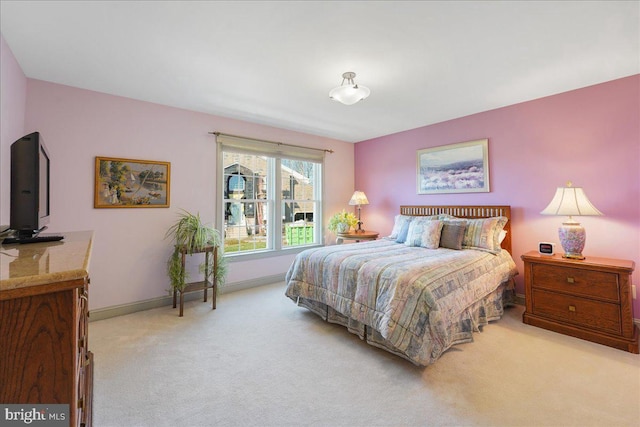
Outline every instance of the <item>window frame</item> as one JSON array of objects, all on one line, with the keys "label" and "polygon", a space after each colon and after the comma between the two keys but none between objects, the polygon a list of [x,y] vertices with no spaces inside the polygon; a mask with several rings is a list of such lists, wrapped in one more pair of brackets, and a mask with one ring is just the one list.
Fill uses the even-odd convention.
[{"label": "window frame", "polygon": [[[233,141],[229,146],[221,141],[218,134],[217,153],[217,169],[216,176],[217,186],[215,226],[224,237],[225,223],[225,189],[224,152],[268,157],[274,161],[267,161],[267,193],[275,196],[265,202],[274,208],[268,210],[267,225],[267,233],[268,237],[267,248],[253,251],[242,251],[225,253],[225,258],[239,261],[266,258],[291,254],[296,254],[306,249],[323,246],[324,236],[323,224],[324,188],[324,150],[312,149],[306,149],[317,151],[312,156],[306,156],[303,147],[295,146],[294,151],[281,150],[275,151],[265,144],[275,144],[271,142],[248,139],[247,147],[242,147],[243,138],[237,137],[238,141]],[[316,212],[314,212],[314,243],[304,245],[282,246],[284,223],[282,219],[283,211],[283,204],[291,200],[282,197],[282,167],[281,163],[283,159],[298,160],[316,163],[319,167],[315,167],[314,186],[314,198],[312,202],[316,204]],[[322,157],[318,156],[317,152],[322,150]],[[259,150],[264,147],[264,151]]]}]

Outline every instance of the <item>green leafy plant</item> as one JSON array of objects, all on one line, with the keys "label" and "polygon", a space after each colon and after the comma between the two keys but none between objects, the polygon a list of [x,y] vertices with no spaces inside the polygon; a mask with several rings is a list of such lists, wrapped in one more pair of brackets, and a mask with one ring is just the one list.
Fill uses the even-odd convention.
[{"label": "green leafy plant", "polygon": [[[179,220],[169,228],[165,234],[165,238],[171,238],[174,243],[174,250],[169,258],[167,262],[167,273],[169,277],[172,289],[181,291],[185,288],[188,275],[182,268],[181,257],[181,251],[186,248],[186,253],[189,255],[199,252],[207,246],[216,246],[218,254],[216,265],[216,274],[217,284],[222,284],[226,275],[227,269],[226,259],[222,255],[222,249],[220,233],[213,227],[202,222],[198,212],[196,215],[183,210],[179,214]],[[209,265],[213,266],[213,254],[209,251],[206,255],[209,259]],[[200,266],[200,271],[204,273],[205,265],[205,261]],[[213,268],[210,268],[210,275],[213,275]]]},{"label": "green leafy plant", "polygon": [[335,233],[338,229],[340,224],[344,224],[348,225],[347,232],[349,228],[355,227],[358,223],[358,218],[352,213],[346,211],[345,209],[340,212],[335,214],[330,218],[328,228],[330,231]]}]

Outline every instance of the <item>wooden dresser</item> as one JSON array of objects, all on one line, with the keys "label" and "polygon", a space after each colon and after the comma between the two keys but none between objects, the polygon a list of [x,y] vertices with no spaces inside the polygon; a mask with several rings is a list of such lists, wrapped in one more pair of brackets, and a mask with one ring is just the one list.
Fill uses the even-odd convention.
[{"label": "wooden dresser", "polygon": [[526,309],[522,317],[525,323],[635,353],[639,352],[638,327],[634,324],[631,287],[631,276],[636,264],[632,261],[594,257],[588,257],[584,260],[568,260],[559,255],[548,256],[532,251],[522,256],[524,263]]},{"label": "wooden dresser", "polygon": [[8,404],[69,404],[69,426],[91,426],[93,378],[93,355],[88,349],[88,293],[89,277],[88,273],[93,237],[93,231],[61,233],[66,237],[60,242],[0,245],[0,388],[0,402]]}]

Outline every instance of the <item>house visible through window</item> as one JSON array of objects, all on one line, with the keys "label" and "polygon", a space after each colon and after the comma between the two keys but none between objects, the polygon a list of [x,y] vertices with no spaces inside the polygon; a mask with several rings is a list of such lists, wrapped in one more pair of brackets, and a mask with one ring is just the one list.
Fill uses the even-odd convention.
[{"label": "house visible through window", "polygon": [[307,160],[298,154],[289,157],[282,153],[273,153],[266,144],[264,154],[258,149],[244,150],[241,144],[222,145],[219,154],[222,161],[220,166],[222,187],[220,204],[222,212],[220,216],[219,226],[224,235],[224,254],[233,255],[286,250],[296,247],[317,244],[321,241],[321,231],[315,222],[321,218],[322,162],[315,158]]}]

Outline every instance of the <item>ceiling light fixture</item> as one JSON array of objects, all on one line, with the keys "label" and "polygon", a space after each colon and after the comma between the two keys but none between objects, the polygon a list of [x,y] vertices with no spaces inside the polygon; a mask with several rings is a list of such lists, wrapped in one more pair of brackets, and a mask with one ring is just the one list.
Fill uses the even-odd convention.
[{"label": "ceiling light fixture", "polygon": [[[366,87],[357,85],[354,81],[356,74],[353,72],[346,72],[342,74],[343,79],[341,85],[331,90],[329,94],[330,98],[346,105],[351,105],[357,103],[357,102],[366,98],[370,95],[370,90]],[[347,84],[344,84],[346,80]]]}]

